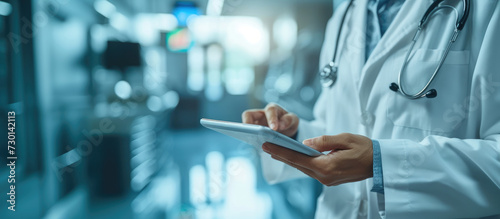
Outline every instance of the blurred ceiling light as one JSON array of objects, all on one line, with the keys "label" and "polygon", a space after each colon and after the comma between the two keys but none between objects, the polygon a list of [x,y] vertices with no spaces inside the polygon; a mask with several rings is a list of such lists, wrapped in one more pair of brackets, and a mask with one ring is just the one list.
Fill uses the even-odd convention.
[{"label": "blurred ceiling light", "polygon": [[12,13],[12,8],[11,4],[10,4],[6,2],[0,1],[0,15],[2,16],[6,16],[10,15],[11,11]]},{"label": "blurred ceiling light", "polygon": [[291,74],[290,73],[286,73],[279,76],[278,80],[276,80],[274,87],[279,93],[283,94],[289,91],[293,84],[293,79]]},{"label": "blurred ceiling light", "polygon": [[100,53],[104,52],[106,48],[107,42],[108,37],[106,28],[103,25],[95,24],[90,27],[90,32],[91,40],[90,44],[93,51]]},{"label": "blurred ceiling light", "polygon": [[286,51],[291,51],[294,47],[297,41],[297,32],[298,28],[295,19],[289,15],[285,15],[280,17],[274,22],[273,27],[273,38],[279,49]]},{"label": "blurred ceiling light", "polygon": [[251,57],[253,64],[259,64],[267,60],[269,53],[269,47],[268,32],[262,21],[260,19],[253,17],[236,17],[235,19],[231,19],[227,27],[223,41],[225,45],[233,50],[239,50],[246,53]]},{"label": "blurred ceiling light", "polygon": [[154,74],[157,72],[155,72],[149,68],[145,70],[144,78],[143,82],[144,88],[145,88],[150,91],[154,91],[162,88],[161,83],[163,83],[163,81],[159,81],[159,77]]},{"label": "blurred ceiling light", "polygon": [[108,105],[106,103],[102,102],[101,103],[97,103],[94,108],[94,112],[95,116],[100,117],[105,117],[107,113],[107,111]]},{"label": "blurred ceiling light", "polygon": [[132,91],[131,87],[129,83],[125,81],[120,81],[116,83],[114,87],[115,94],[120,98],[122,99],[126,99],[130,98]]},{"label": "blurred ceiling light", "polygon": [[168,109],[172,109],[176,107],[178,105],[179,101],[179,96],[177,92],[173,91],[167,91],[162,97],[163,102],[164,106]]},{"label": "blurred ceiling light", "polygon": [[113,14],[110,18],[110,25],[118,30],[123,31],[127,31],[128,28],[129,30],[129,22],[128,18],[124,15],[118,12],[114,13]]},{"label": "blurred ceiling light", "polygon": [[225,178],[224,162],[224,158],[223,154],[217,151],[212,151],[206,155],[206,165],[208,172],[209,184],[208,189],[209,187],[208,196],[212,202],[217,202],[222,200],[223,198],[225,186],[224,178]]},{"label": "blurred ceiling light", "polygon": [[204,167],[200,165],[196,165],[191,168],[189,172],[189,184],[190,202],[196,207],[205,203],[207,198],[206,184],[205,184],[207,179],[206,172]]},{"label": "blurred ceiling light", "polygon": [[231,68],[226,70],[224,75],[225,77],[225,86],[228,93],[232,95],[243,95],[248,93],[254,81],[254,77],[255,73],[253,69],[251,67],[247,67],[245,68]]},{"label": "blurred ceiling light", "polygon": [[144,54],[145,52],[145,61],[148,67],[157,67],[158,64],[163,61],[161,52],[157,49],[145,49]]},{"label": "blurred ceiling light", "polygon": [[205,79],[204,71],[205,61],[205,56],[203,48],[199,46],[195,46],[190,50],[188,52],[188,73],[187,84],[189,89],[193,91],[201,91],[204,89]]},{"label": "blurred ceiling light", "polygon": [[224,0],[209,0],[207,5],[207,9],[206,14],[209,16],[219,16],[222,14],[222,10],[224,5]]},{"label": "blurred ceiling light", "polygon": [[300,96],[303,101],[307,101],[308,102],[313,100],[315,94],[314,89],[310,86],[305,86],[307,87],[303,87],[300,91]]},{"label": "blurred ceiling light", "polygon": [[216,86],[209,84],[208,84],[206,89],[205,90],[205,95],[208,100],[211,101],[215,102],[221,100],[224,94],[224,90],[223,90],[222,86]]},{"label": "blurred ceiling light", "polygon": [[176,18],[173,14],[163,13],[140,13],[136,15],[137,22],[138,20],[138,25],[142,25],[146,24],[146,25],[150,26],[156,30],[164,32],[168,32],[173,30],[177,28],[178,24],[178,22]]},{"label": "blurred ceiling light", "polygon": [[217,72],[219,75],[221,70],[223,62],[223,58],[224,52],[222,47],[216,44],[211,44],[207,49],[207,65],[209,73],[210,75],[210,72]]},{"label": "blurred ceiling light", "polygon": [[264,97],[265,102],[278,102],[280,99],[280,95],[276,90],[272,90],[270,89],[265,92]]},{"label": "blurred ceiling light", "polygon": [[147,101],[147,105],[148,109],[152,111],[153,112],[157,112],[162,110],[163,106],[161,98],[156,96],[150,96]]},{"label": "blurred ceiling light", "polygon": [[110,103],[108,108],[109,110],[109,115],[112,117],[118,117],[123,116],[125,112],[125,108],[124,107],[121,103],[117,102],[113,102],[111,103]]},{"label": "blurred ceiling light", "polygon": [[113,4],[106,0],[96,0],[94,3],[94,7],[97,12],[108,18],[109,18],[116,12],[116,8]]},{"label": "blurred ceiling light", "polygon": [[161,31],[168,32],[173,30],[177,28],[178,24],[178,22],[175,16],[172,14],[160,13],[162,14],[156,14],[154,17],[154,21],[156,25],[156,28]]},{"label": "blurred ceiling light", "polygon": [[210,172],[211,169],[212,170],[220,171],[222,172],[224,161],[224,156],[221,152],[217,151],[211,151],[213,152],[209,152],[206,156],[206,160],[205,158],[206,165]]},{"label": "blurred ceiling light", "polygon": [[228,199],[237,198],[230,201],[236,200],[240,197],[254,197],[257,192],[256,190],[257,182],[257,176],[254,164],[248,158],[244,157],[234,157],[227,160],[225,168],[228,174],[228,183],[227,190]]},{"label": "blurred ceiling light", "polygon": [[208,16],[199,16],[188,23],[188,27],[191,31],[194,39],[197,43],[204,44],[212,42],[220,42],[224,48],[229,51],[240,51],[249,55],[251,64],[259,64],[267,60],[269,53],[269,42],[268,38],[269,33],[264,24],[259,18],[247,16],[224,16],[220,17]]},{"label": "blurred ceiling light", "polygon": [[138,42],[142,45],[147,45],[145,46],[153,45],[157,44],[160,40],[160,35],[156,29],[155,27],[155,23],[154,18],[150,15],[152,14],[138,14],[133,21],[134,21],[135,33],[136,33]]},{"label": "blurred ceiling light", "polygon": [[162,208],[167,210],[174,209],[180,201],[180,190],[181,184],[180,186],[180,181],[176,173],[176,169],[170,168],[167,176],[157,176],[152,180],[151,184],[151,188],[150,197],[157,206],[161,206]]},{"label": "blurred ceiling light", "polygon": [[[191,20],[188,24],[188,28],[191,32],[193,36],[195,41],[200,44],[207,44],[211,42],[216,41],[218,36],[218,33],[223,31],[219,31],[220,27],[219,26],[215,26],[216,24],[213,18],[211,17],[203,16],[199,16]],[[222,19],[222,17],[219,18]]]},{"label": "blurred ceiling light", "polygon": [[207,90],[206,95],[208,99],[212,101],[216,101],[220,100],[223,96],[222,79],[221,74],[221,70],[223,63],[223,50],[220,46],[216,44],[211,44],[207,49],[207,56],[208,80]]}]

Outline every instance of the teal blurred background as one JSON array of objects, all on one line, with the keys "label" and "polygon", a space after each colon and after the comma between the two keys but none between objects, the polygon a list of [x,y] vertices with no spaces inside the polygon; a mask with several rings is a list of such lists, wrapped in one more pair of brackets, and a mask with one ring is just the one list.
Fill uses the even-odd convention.
[{"label": "teal blurred background", "polygon": [[199,126],[200,117],[241,122],[241,113],[246,109],[263,107],[270,102],[275,102],[305,119],[312,119],[311,110],[321,89],[317,78],[318,60],[327,20],[332,14],[334,3],[330,0],[199,0],[195,1],[145,0],[0,0],[0,124],[7,124],[7,112],[14,111],[16,115],[16,212],[8,211],[9,173],[7,147],[7,134],[0,134],[0,161],[0,191],[1,195],[0,218],[288,218],[313,218],[316,199],[322,187],[313,179],[301,179],[270,186],[263,179],[257,151],[250,146]]}]

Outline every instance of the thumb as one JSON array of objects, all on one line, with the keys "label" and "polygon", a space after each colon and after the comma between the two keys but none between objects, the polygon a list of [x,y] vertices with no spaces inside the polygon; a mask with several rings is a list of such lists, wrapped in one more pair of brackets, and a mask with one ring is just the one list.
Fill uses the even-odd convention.
[{"label": "thumb", "polygon": [[332,136],[325,135],[314,138],[312,138],[304,140],[303,143],[304,144],[308,146],[321,152],[328,151],[339,150],[348,149],[347,145],[340,139],[335,136]]}]

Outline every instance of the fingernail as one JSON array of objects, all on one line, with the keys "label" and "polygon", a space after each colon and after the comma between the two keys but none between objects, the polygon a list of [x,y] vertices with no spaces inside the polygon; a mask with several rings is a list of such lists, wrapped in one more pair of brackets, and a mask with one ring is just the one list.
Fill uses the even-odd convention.
[{"label": "fingernail", "polygon": [[306,145],[311,145],[312,144],[312,140],[311,139],[307,139],[303,141],[303,144]]},{"label": "fingernail", "polygon": [[274,130],[275,130],[276,126],[274,122],[270,124],[270,128]]}]

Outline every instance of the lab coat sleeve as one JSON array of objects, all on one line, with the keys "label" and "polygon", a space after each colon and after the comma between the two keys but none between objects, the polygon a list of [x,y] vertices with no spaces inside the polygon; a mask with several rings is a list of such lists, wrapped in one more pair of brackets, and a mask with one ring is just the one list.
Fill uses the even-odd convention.
[{"label": "lab coat sleeve", "polygon": [[[262,151],[261,152],[261,162],[264,178],[270,183],[277,183],[282,182],[288,180],[306,177],[308,176],[298,170],[279,161],[272,159],[270,155]],[[300,120],[298,129],[298,133],[297,140],[301,142],[306,139],[323,135],[325,129],[324,120],[325,122],[324,113],[324,107],[321,105],[324,104],[325,98],[324,91],[320,96],[314,108],[314,114],[316,119],[312,121]]]},{"label": "lab coat sleeve", "polygon": [[500,3],[496,3],[496,9],[485,33],[482,45],[479,51],[471,82],[471,86],[466,117],[466,121],[463,125],[469,127],[466,133],[474,133],[476,137],[468,139],[449,138],[441,136],[431,135],[419,142],[408,140],[379,140],[381,148],[385,196],[385,211],[387,218],[474,218],[500,214],[500,66],[500,44],[497,39],[500,34]]},{"label": "lab coat sleeve", "polygon": [[500,134],[494,134],[483,140],[473,139],[462,140],[437,136],[430,136],[421,142],[414,142],[406,140],[379,140],[381,146],[384,175],[385,207],[385,213],[388,218],[471,218],[492,215],[500,213]]}]

